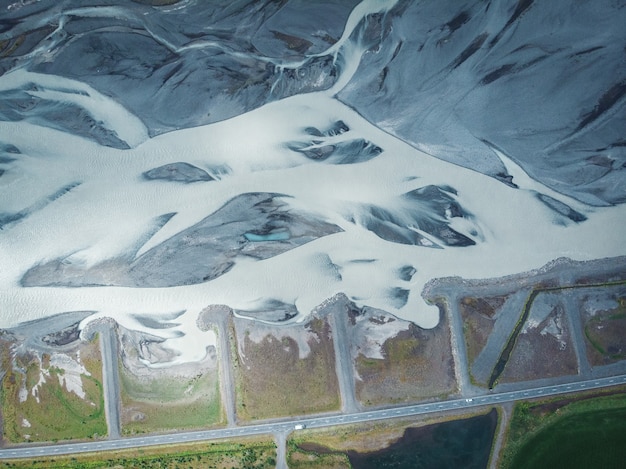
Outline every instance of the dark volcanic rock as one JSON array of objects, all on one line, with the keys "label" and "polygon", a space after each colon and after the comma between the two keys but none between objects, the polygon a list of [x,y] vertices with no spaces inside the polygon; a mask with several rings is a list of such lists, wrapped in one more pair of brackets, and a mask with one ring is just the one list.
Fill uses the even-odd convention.
[{"label": "dark volcanic rock", "polygon": [[[326,89],[335,83],[339,67],[330,56],[308,57],[304,55],[322,52],[341,37],[346,20],[357,1],[318,1],[224,0],[205,2],[183,2],[177,8],[158,8],[153,5],[166,5],[173,2],[150,1],[115,3],[110,13],[104,7],[100,15],[81,14],[80,7],[105,6],[114,2],[70,0],[61,5],[52,0],[39,1],[36,15],[32,8],[15,8],[4,14],[6,27],[6,50],[0,56],[0,71],[10,70],[15,64],[14,53],[25,54],[44,44],[50,52],[49,59],[33,61],[28,70],[76,79],[117,100],[143,121],[152,135],[227,119],[256,108],[272,100],[299,93]],[[63,26],[56,31],[52,28],[42,29],[41,23],[58,25],[62,18]],[[63,13],[73,9],[71,16]],[[300,63],[283,62],[294,59]]]},{"label": "dark volcanic rock", "polygon": [[48,334],[41,338],[41,341],[50,346],[64,346],[76,341],[80,339],[80,334],[79,323],[76,323],[59,331]]},{"label": "dark volcanic rock", "polygon": [[[22,286],[62,285],[66,286],[115,285],[137,287],[164,287],[199,283],[211,280],[229,271],[240,256],[266,259],[323,236],[341,231],[340,227],[325,222],[308,214],[291,209],[277,194],[259,193],[251,193],[238,196],[198,223],[180,232],[136,258],[132,254],[125,258],[111,259],[86,269],[59,259],[33,267],[22,278]],[[162,223],[169,219],[168,215],[163,218]]]},{"label": "dark volcanic rock", "polygon": [[347,17],[359,0],[345,0],[340,1],[332,0],[290,0],[277,13],[264,22],[252,39],[252,44],[263,54],[271,57],[292,58],[302,58],[304,54],[317,54],[322,52],[331,45],[341,36]]},{"label": "dark volcanic rock", "polygon": [[[472,215],[463,209],[453,196],[455,190],[451,188],[429,185],[404,194],[399,204],[392,209],[373,205],[360,207],[360,218],[364,226],[382,239],[401,244],[408,244],[439,248],[443,245],[452,246],[467,246],[476,244],[474,238],[480,239],[481,235],[478,230],[472,229],[467,233],[461,233],[450,227],[450,220],[454,218],[463,218],[472,222]],[[411,275],[408,270],[401,275]]]},{"label": "dark volcanic rock", "polygon": [[311,144],[303,142],[294,142],[289,144],[289,148],[294,151],[301,153],[309,159],[334,164],[353,164],[367,161],[379,155],[383,150],[379,147],[364,139],[357,139],[333,144]]},{"label": "dark volcanic rock", "polygon": [[105,127],[101,122],[97,121],[87,112],[79,106],[68,103],[62,103],[44,99],[31,95],[25,90],[18,91],[0,92],[0,100],[4,104],[0,108],[0,120],[9,121],[19,121],[24,120],[73,134],[89,138],[103,145],[120,149],[130,149],[128,143],[119,138],[115,132]]},{"label": "dark volcanic rock", "polygon": [[276,322],[282,322],[287,321],[293,318],[298,314],[298,310],[294,304],[289,304],[279,300],[273,299],[268,299],[255,310],[236,310],[236,313],[241,316],[248,317],[263,321]]},{"label": "dark volcanic rock", "polygon": [[[556,190],[590,204],[605,205],[626,202],[626,150],[623,123],[626,118],[626,10],[619,1],[563,2],[503,0],[498,2],[439,0],[399,0],[389,13],[367,15],[351,33],[356,49],[363,51],[358,70],[337,97],[384,130],[437,157],[488,174],[513,187],[515,183],[493,149],[497,149],[522,166],[531,177]],[[90,0],[42,0],[36,3],[14,2],[2,14],[0,29],[0,73],[22,65],[26,70],[74,78],[115,99],[145,123],[150,135],[219,121],[247,112],[268,102],[296,94],[330,89],[347,69],[346,54],[323,54],[341,38],[348,18],[357,1],[314,0],[181,2],[173,7],[157,7],[172,1],[119,2]],[[124,148],[127,143],[75,105],[38,98],[32,89],[4,90],[0,120],[23,119],[82,135],[108,146]],[[337,151],[328,146],[307,155],[315,159]],[[81,13],[81,7],[102,6],[99,14]]]},{"label": "dark volcanic rock", "polygon": [[165,165],[155,168],[143,173],[144,178],[150,180],[163,180],[187,183],[213,180],[213,178],[205,171],[188,163],[182,162],[178,162]]},{"label": "dark volcanic rock", "polygon": [[[385,19],[389,24],[388,31],[376,53],[366,53],[352,81],[339,95],[340,99],[356,109],[369,120],[417,147],[442,159],[486,173],[507,182],[506,172],[491,148],[497,148],[517,162],[534,178],[555,189],[588,203],[602,205],[626,201],[626,179],[622,165],[626,160],[626,149],[623,145],[626,83],[626,27],[626,9],[618,2],[607,0],[568,3],[507,0],[495,3],[478,0],[463,2],[431,0],[416,2],[404,0]],[[615,161],[613,167],[594,168],[587,158],[597,154]]]}]

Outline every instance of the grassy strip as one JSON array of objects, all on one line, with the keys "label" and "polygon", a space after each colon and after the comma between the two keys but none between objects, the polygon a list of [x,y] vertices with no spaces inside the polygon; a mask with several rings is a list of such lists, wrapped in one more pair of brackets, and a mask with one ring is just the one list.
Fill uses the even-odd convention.
[{"label": "grassy strip", "polygon": [[65,469],[88,469],[121,468],[128,469],[153,468],[172,469],[182,467],[186,469],[197,469],[209,467],[219,469],[234,468],[254,468],[259,469],[274,468],[276,463],[276,446],[272,439],[251,438],[209,443],[196,443],[172,446],[164,446],[141,449],[131,449],[122,451],[91,453],[80,455],[57,456],[32,460],[23,460],[19,459],[0,461],[0,468]]},{"label": "grassy strip", "polygon": [[[604,452],[612,458],[619,454],[615,445],[626,448],[626,387],[620,387],[617,393],[601,396],[584,395],[567,399],[560,395],[540,402],[530,402],[526,401],[516,404],[509,428],[506,445],[499,464],[503,469],[521,467],[618,467],[618,465],[598,465],[598,461],[587,464],[586,456],[580,454],[580,448],[585,448],[584,452],[595,455],[602,460]],[[535,466],[527,466],[525,461],[534,461]],[[578,454],[575,458],[569,455]],[[623,457],[626,461],[626,453]]]},{"label": "grassy strip", "polygon": [[288,462],[289,469],[328,469],[351,468],[348,456],[343,452],[338,451],[329,453],[311,450],[302,450],[294,440],[289,440],[287,444]]}]

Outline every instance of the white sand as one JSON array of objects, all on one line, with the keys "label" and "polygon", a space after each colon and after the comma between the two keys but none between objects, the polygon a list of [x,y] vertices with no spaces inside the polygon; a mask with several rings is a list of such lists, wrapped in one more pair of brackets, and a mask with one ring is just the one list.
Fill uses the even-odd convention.
[{"label": "white sand", "polygon": [[[148,331],[166,339],[166,346],[179,352],[178,362],[203,359],[207,345],[215,345],[214,333],[202,333],[194,326],[198,313],[209,304],[223,304],[248,311],[268,297],[297,305],[301,321],[317,305],[340,291],[357,303],[383,309],[426,328],[436,326],[439,312],[420,298],[424,284],[433,278],[457,275],[468,278],[491,278],[535,269],[558,257],[586,260],[625,254],[626,207],[586,208],[544,188],[511,165],[524,189],[516,190],[486,176],[433,158],[380,130],[332,97],[335,90],[287,98],[224,122],[162,135],[126,151],[114,150],[64,133],[26,123],[0,122],[0,140],[16,145],[24,154],[0,180],[0,212],[13,212],[34,206],[64,185],[81,184],[21,221],[0,230],[0,328],[68,311],[98,311],[91,319],[108,315],[130,329],[142,329],[132,314],[163,315],[185,310],[176,328]],[[256,191],[275,192],[294,196],[285,202],[317,214],[345,230],[263,261],[240,261],[226,274],[208,283],[190,286],[139,289],[110,287],[74,288],[21,288],[20,279],[32,266],[56,259],[87,266],[131,252],[137,239],[147,231],[154,218],[165,213],[178,213],[140,249],[138,255],[206,217],[238,194]],[[453,220],[452,226],[466,232],[468,223],[477,231],[475,247],[437,249],[387,243],[358,224],[363,215],[358,204],[375,204],[390,211],[403,210],[400,194],[432,184],[449,185],[457,189],[459,203],[474,216],[473,220]],[[340,118],[352,129],[337,139],[364,138],[385,149],[381,155],[365,163],[337,166],[311,161],[287,148],[285,143],[303,138],[302,128],[313,126],[324,128]],[[106,98],[70,79],[34,77],[44,85],[47,97],[77,101],[135,144],[146,138],[144,125]],[[141,180],[141,173],[154,167],[182,160],[202,168],[227,167],[231,170],[218,181],[186,185]],[[577,225],[553,212],[536,200],[535,191],[542,191],[584,210],[588,220]],[[391,305],[388,291],[395,286],[411,290],[408,303],[399,310]],[[397,268],[409,264],[418,270],[410,283],[397,279]],[[326,265],[327,256],[340,268],[341,280]],[[344,40],[342,53],[361,53]],[[11,87],[11,73],[3,77],[4,88]],[[75,96],[67,90],[86,91],[86,95]],[[361,259],[377,259],[372,263],[354,263]],[[27,78],[12,76],[16,83]]]},{"label": "white sand", "polygon": [[59,353],[51,354],[50,361],[50,366],[59,368],[64,372],[57,375],[59,380],[60,385],[65,387],[68,392],[73,392],[83,400],[85,397],[85,393],[83,388],[81,375],[91,376],[90,374],[81,363],[73,359],[68,355]]}]

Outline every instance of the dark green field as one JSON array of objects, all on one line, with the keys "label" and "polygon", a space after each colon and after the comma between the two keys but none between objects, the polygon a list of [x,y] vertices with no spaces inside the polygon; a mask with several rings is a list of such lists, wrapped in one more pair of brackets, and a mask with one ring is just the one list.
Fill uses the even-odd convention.
[{"label": "dark green field", "polygon": [[614,468],[623,467],[626,460],[626,408],[619,408],[583,412],[561,418],[542,429],[522,445],[513,459],[510,467],[514,469],[548,467],[552,469],[561,468]]}]

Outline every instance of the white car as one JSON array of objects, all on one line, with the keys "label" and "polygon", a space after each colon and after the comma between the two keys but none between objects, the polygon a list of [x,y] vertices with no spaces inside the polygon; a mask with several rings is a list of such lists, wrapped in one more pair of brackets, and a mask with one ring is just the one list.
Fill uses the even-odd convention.
[{"label": "white car", "polygon": [[466,403],[470,403],[474,401],[473,400],[472,398],[466,398],[465,401]]},{"label": "white car", "polygon": [[294,430],[302,430],[306,428],[306,425],[302,424],[296,424],[294,428]]}]

